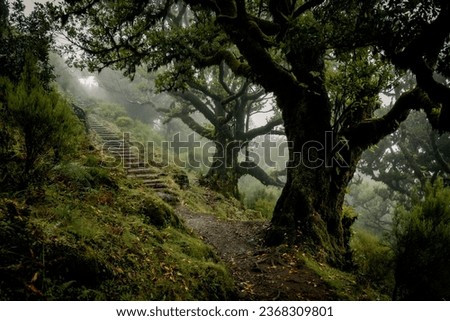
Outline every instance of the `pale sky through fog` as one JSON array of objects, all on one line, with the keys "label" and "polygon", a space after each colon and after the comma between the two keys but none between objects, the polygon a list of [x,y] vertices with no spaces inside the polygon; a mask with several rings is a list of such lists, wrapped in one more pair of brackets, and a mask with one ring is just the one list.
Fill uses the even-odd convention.
[{"label": "pale sky through fog", "polygon": [[34,3],[44,3],[49,1],[47,0],[24,0],[23,3],[24,3],[26,7],[25,11],[26,13],[30,13],[34,7]]}]

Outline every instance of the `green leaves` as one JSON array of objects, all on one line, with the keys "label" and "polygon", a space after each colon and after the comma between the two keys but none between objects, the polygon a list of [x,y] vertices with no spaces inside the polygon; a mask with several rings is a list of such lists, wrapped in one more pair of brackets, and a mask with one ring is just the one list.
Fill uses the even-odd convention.
[{"label": "green leaves", "polygon": [[40,67],[37,72],[37,76],[45,87],[53,79],[52,68],[49,62],[49,53],[52,37],[49,32],[49,23],[47,17],[42,11],[40,6],[35,7],[38,8],[27,16],[25,16],[23,4],[19,1],[9,6],[5,3],[0,3],[1,14],[0,19],[0,40],[2,45],[0,47],[0,77],[6,77],[15,83],[18,82],[24,67],[26,63],[27,55],[32,54],[39,62]]},{"label": "green leaves", "polygon": [[334,110],[333,121],[335,126],[339,128],[345,124],[356,123],[368,118],[373,117],[375,110],[380,107],[380,102],[379,93],[388,89],[394,78],[394,73],[391,65],[384,61],[380,55],[373,52],[370,47],[366,47],[347,52],[334,52],[330,53],[330,60],[327,62],[328,66],[326,74],[326,83],[331,99],[334,103]]}]

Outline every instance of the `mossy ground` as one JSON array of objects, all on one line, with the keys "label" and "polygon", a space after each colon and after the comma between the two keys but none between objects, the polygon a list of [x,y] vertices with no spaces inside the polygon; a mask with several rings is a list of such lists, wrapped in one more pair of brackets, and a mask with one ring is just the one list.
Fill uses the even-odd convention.
[{"label": "mossy ground", "polygon": [[292,250],[294,251],[297,262],[303,262],[304,265],[320,277],[336,294],[336,300],[349,300],[353,301],[362,300],[390,300],[390,296],[377,290],[373,285],[362,283],[359,281],[355,273],[347,272],[334,268],[318,260],[309,254],[298,249]]},{"label": "mossy ground", "polygon": [[226,268],[219,260],[210,247],[188,232],[170,207],[149,190],[126,178],[125,173],[119,169],[109,171],[98,166],[102,161],[94,150],[79,159],[56,167],[44,185],[14,194],[2,194],[0,200],[0,271],[0,299],[7,300],[213,300],[232,299],[234,294],[233,281]]},{"label": "mossy ground", "polygon": [[208,188],[202,187],[196,184],[191,184],[190,188],[181,192],[181,197],[183,201],[183,205],[187,207],[190,210],[194,212],[211,215],[221,219],[236,220],[266,220],[262,212],[249,209],[237,199],[233,198],[228,198],[223,195]]}]

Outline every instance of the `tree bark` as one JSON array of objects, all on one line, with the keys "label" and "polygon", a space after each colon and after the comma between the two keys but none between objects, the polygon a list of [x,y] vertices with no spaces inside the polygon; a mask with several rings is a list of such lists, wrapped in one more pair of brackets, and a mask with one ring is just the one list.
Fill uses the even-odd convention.
[{"label": "tree bark", "polygon": [[[290,161],[287,173],[287,181],[274,210],[271,227],[265,239],[270,246],[286,242],[292,244],[302,244],[317,253],[325,255],[324,259],[338,266],[343,267],[350,263],[351,257],[349,247],[350,227],[355,218],[345,217],[342,210],[346,188],[355,171],[361,152],[350,149],[344,141],[339,142],[330,129],[325,126],[320,126],[320,119],[315,120],[311,118],[321,118],[320,114],[314,114],[312,106],[317,106],[317,98],[307,99],[301,100],[299,108],[283,108],[287,138],[291,145],[289,153]],[[303,119],[301,125],[289,119]],[[279,98],[279,104],[283,103]]]},{"label": "tree bark", "polygon": [[238,165],[238,157],[241,147],[239,142],[227,140],[227,135],[219,133],[215,142],[216,151],[215,152],[212,163],[207,173],[200,181],[201,184],[221,193],[225,196],[239,198],[239,194],[238,183],[240,175],[236,169]]}]

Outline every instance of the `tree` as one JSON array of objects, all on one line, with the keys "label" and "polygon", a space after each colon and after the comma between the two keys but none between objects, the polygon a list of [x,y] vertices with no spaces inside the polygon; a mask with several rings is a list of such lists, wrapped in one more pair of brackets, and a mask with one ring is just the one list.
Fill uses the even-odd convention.
[{"label": "tree", "polygon": [[416,112],[412,114],[401,126],[397,132],[387,137],[383,140],[374,148],[363,155],[361,166],[361,171],[378,181],[385,183],[390,189],[398,194],[398,198],[406,205],[407,201],[411,195],[411,190],[416,189],[420,194],[428,180],[433,182],[439,177],[447,180],[450,170],[450,165],[448,162],[450,155],[450,136],[447,134],[440,135],[434,130],[431,127],[427,121],[424,114]]},{"label": "tree", "polygon": [[356,174],[357,179],[354,178],[349,186],[349,191],[346,197],[346,203],[357,213],[358,217],[357,221],[354,223],[356,228],[361,228],[375,235],[384,236],[392,230],[392,222],[393,212],[396,206],[395,202],[392,198],[392,191],[383,183],[375,181],[360,174]]},{"label": "tree", "polygon": [[[165,22],[179,8],[178,1],[125,1],[117,2],[94,0],[77,2],[67,1],[57,12],[66,27],[67,35],[73,43],[85,50],[80,58],[93,68],[101,69],[107,66],[114,66],[132,75],[137,65],[146,64],[151,71],[165,65],[169,67],[175,85],[190,79],[198,70],[225,62],[235,74],[249,79],[274,95],[283,118],[287,139],[290,143],[290,165],[287,172],[287,181],[274,212],[271,230],[267,236],[268,243],[303,242],[313,249],[324,249],[330,261],[342,266],[348,248],[347,236],[351,221],[341,214],[346,187],[353,175],[363,151],[397,129],[400,123],[406,119],[410,110],[424,109],[433,128],[449,130],[450,89],[434,80],[433,74],[437,72],[446,77],[450,77],[448,47],[450,4],[446,1],[405,1],[401,0],[337,1],[313,0],[308,1],[198,0],[185,0],[181,2],[189,6],[195,23],[185,26],[174,26]],[[417,85],[404,93],[383,117],[374,117],[374,111],[379,108],[378,94],[389,86],[386,70],[409,70],[416,76]],[[332,89],[328,72],[337,71],[343,79],[356,81],[355,90],[340,93],[340,99],[330,100]],[[81,32],[77,32],[78,25],[83,25]]]},{"label": "tree", "polygon": [[[447,132],[439,134],[428,122],[424,113],[415,111],[400,125],[399,130],[387,136],[376,145],[364,152],[358,167],[359,171],[369,176],[369,180],[364,175],[350,185],[350,191],[347,200],[354,207],[358,214],[358,224],[363,226],[372,232],[379,233],[391,229],[392,224],[390,218],[396,203],[410,210],[412,206],[412,199],[418,195],[424,196],[426,184],[442,179],[446,185],[450,171],[448,160],[450,156],[450,136]],[[383,93],[384,97],[392,99],[389,107],[416,81],[412,75],[408,74],[395,81],[395,85],[390,92]],[[385,112],[386,108],[380,108],[379,113]],[[378,182],[377,185],[372,179]]]},{"label": "tree", "polygon": [[26,54],[30,54],[36,58],[39,63],[38,77],[42,85],[47,86],[53,78],[52,68],[49,62],[49,54],[52,41],[52,35],[50,32],[50,24],[44,13],[42,4],[38,4],[35,10],[29,15],[25,17],[23,2],[19,0],[13,1],[10,6],[6,1],[0,0],[0,40],[2,44],[0,48],[0,77],[7,77],[16,83],[18,82],[26,63]]},{"label": "tree", "polygon": [[8,18],[9,12],[8,3],[5,1],[7,0],[1,0],[0,3],[0,36],[2,40],[6,35],[5,34],[7,30],[8,26]]},{"label": "tree", "polygon": [[[165,111],[169,119],[178,118],[192,130],[208,140],[214,142],[215,152],[207,174],[200,180],[203,184],[226,195],[239,197],[238,184],[238,179],[247,173],[266,185],[283,186],[282,182],[269,176],[250,155],[249,145],[252,140],[259,136],[267,134],[277,134],[284,135],[283,130],[275,130],[276,127],[282,124],[281,116],[271,109],[274,114],[265,124],[255,128],[250,127],[253,116],[269,105],[269,99],[263,90],[253,85],[244,79],[233,75],[224,63],[217,68],[205,70],[191,80],[187,82],[188,90],[182,91],[170,91],[171,95],[178,99],[179,104],[172,104],[170,109]],[[199,167],[199,160],[190,160],[193,167]],[[243,149],[246,156],[244,160],[239,159],[240,153]],[[195,112],[200,114],[204,123],[195,118]]]}]

